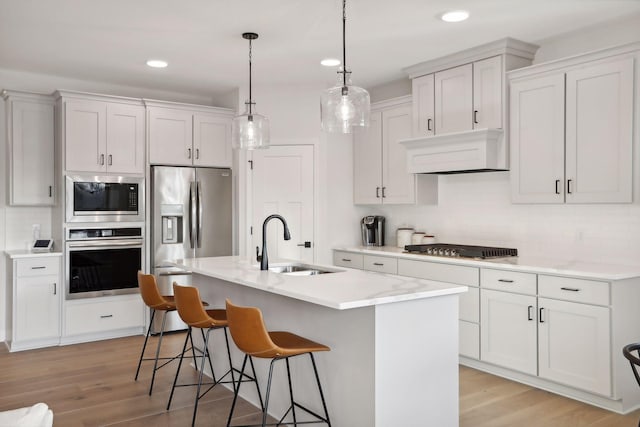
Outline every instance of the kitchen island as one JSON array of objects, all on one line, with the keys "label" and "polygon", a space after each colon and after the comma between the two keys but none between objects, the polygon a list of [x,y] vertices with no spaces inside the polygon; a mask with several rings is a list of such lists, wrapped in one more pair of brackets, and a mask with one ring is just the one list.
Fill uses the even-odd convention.
[{"label": "kitchen island", "polygon": [[[331,273],[306,276],[284,274],[260,270],[255,262],[239,257],[212,257],[180,260],[177,264],[193,272],[193,284],[199,288],[202,298],[214,308],[223,307],[227,297],[236,304],[260,307],[269,330],[286,330],[332,347],[330,352],[318,354],[316,358],[333,427],[458,426],[458,296],[468,289],[464,286],[390,275],[384,275],[345,268],[326,267]],[[293,373],[293,385],[297,400],[314,410],[321,412],[320,402],[308,358],[294,358],[291,362]],[[277,367],[269,409],[271,414],[278,417],[289,406],[284,365]],[[254,358],[262,390],[266,389],[268,361]],[[246,383],[241,389],[241,396],[258,406],[254,387]],[[222,334],[213,334],[212,350],[218,355],[224,346]],[[225,357],[218,357],[213,368],[220,373],[226,370]],[[231,348],[235,367],[241,367],[242,354]]]}]

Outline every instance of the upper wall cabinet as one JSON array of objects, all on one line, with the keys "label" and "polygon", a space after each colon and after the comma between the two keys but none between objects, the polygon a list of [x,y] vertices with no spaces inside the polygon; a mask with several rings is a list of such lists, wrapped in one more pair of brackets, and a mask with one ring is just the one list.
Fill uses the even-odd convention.
[{"label": "upper wall cabinet", "polygon": [[507,105],[505,72],[511,70],[530,65],[538,46],[507,38],[448,56],[421,63],[404,69],[412,79],[413,101],[413,135],[406,143],[409,171],[416,173],[446,173],[479,170],[508,170]]},{"label": "upper wall cabinet", "polygon": [[543,64],[510,73],[512,164],[511,181],[513,203],[623,203],[632,201],[634,121],[634,81],[638,72],[633,65],[640,57],[640,44],[636,44],[598,52],[548,64]]},{"label": "upper wall cabinet", "polygon": [[231,132],[232,112],[226,109],[189,105],[145,101],[147,107],[149,127],[149,159],[151,164],[194,166],[231,167],[232,161]]},{"label": "upper wall cabinet", "polygon": [[9,159],[8,163],[9,205],[55,205],[54,164],[54,101],[52,96],[5,90],[2,94],[6,101],[6,124]]},{"label": "upper wall cabinet", "polygon": [[140,101],[114,97],[104,97],[72,93],[60,93],[59,103],[62,114],[62,132],[65,164],[63,169],[68,172],[86,172],[140,174],[144,174],[144,146],[145,140],[144,107]]},{"label": "upper wall cabinet", "polygon": [[411,135],[412,121],[412,108],[409,96],[371,105],[372,106],[370,127],[365,131],[354,134],[354,204],[394,204],[437,203],[437,176],[416,176],[407,172],[405,148],[397,142]]}]

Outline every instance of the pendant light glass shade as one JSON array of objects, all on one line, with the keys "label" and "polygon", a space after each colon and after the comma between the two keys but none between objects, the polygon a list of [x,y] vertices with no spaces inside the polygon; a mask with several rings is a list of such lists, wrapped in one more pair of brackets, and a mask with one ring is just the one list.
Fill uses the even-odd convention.
[{"label": "pendant light glass shade", "polygon": [[250,150],[257,149],[268,148],[270,140],[269,122],[266,117],[256,113],[255,108],[255,104],[252,99],[252,40],[258,39],[258,34],[254,33],[243,33],[243,38],[249,41],[249,100],[245,102],[245,109],[244,113],[234,117],[232,125],[232,147],[235,149],[245,149]]},{"label": "pendant light glass shade", "polygon": [[370,98],[369,94],[365,89],[355,86],[351,82],[351,73],[346,67],[346,0],[343,0],[343,15],[342,19],[343,27],[343,66],[338,72],[338,81],[335,86],[324,91],[321,97],[321,119],[322,129],[327,132],[338,133],[349,133],[363,129],[368,128],[370,117]]},{"label": "pendant light glass shade", "polygon": [[245,112],[233,118],[232,133],[232,147],[238,149],[245,149],[249,150],[256,149],[268,148],[270,139],[269,121],[267,117],[256,113],[255,104],[248,101],[245,104]]},{"label": "pendant light glass shade", "polygon": [[343,72],[339,71],[338,83],[335,86],[324,91],[321,97],[321,107],[322,127],[324,131],[335,133],[349,133],[369,127],[370,111],[370,100],[369,93],[364,89],[351,84],[350,76],[350,72],[346,72],[346,86]]}]

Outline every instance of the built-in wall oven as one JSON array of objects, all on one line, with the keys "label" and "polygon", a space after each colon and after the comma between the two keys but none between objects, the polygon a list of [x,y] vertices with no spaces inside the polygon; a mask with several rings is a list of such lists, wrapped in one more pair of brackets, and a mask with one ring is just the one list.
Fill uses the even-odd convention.
[{"label": "built-in wall oven", "polygon": [[74,299],[134,293],[138,292],[137,272],[143,269],[144,259],[143,240],[143,227],[69,227],[66,231],[65,253],[66,267],[66,299]]},{"label": "built-in wall oven", "polygon": [[66,223],[81,222],[131,222],[144,221],[144,179],[139,177],[80,175],[67,175],[66,180]]}]

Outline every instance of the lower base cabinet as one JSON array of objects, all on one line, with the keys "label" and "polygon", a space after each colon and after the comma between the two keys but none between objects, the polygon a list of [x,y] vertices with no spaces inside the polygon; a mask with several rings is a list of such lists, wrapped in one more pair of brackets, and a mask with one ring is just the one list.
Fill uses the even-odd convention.
[{"label": "lower base cabinet", "polygon": [[538,360],[540,377],[605,396],[612,395],[611,371],[610,308],[543,298],[539,298],[539,322],[538,326],[539,354]]},{"label": "lower base cabinet", "polygon": [[64,327],[64,338],[81,335],[96,334],[112,334],[116,336],[122,335],[117,331],[133,328],[143,328],[144,322],[144,310],[140,295],[130,295],[67,301],[65,306]]}]

